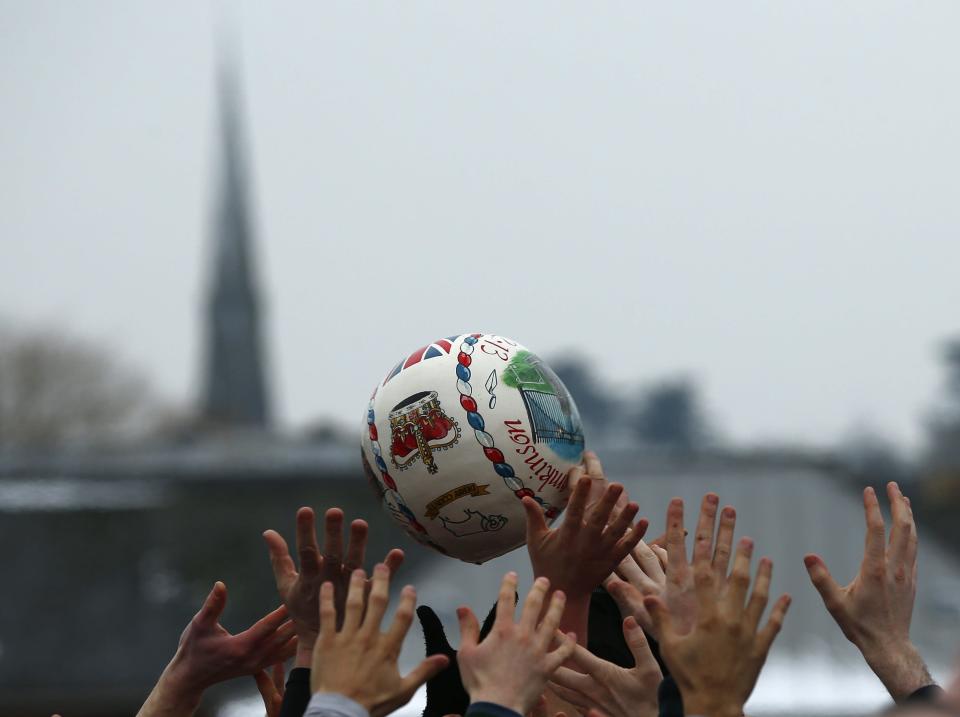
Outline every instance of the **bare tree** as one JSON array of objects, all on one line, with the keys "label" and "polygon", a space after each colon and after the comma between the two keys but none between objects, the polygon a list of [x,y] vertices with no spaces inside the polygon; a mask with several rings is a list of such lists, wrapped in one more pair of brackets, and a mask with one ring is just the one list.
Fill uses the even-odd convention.
[{"label": "bare tree", "polygon": [[144,380],[135,372],[123,366],[109,350],[52,330],[30,331],[0,324],[0,448],[38,449],[82,444],[112,442],[135,436],[148,430],[156,415],[156,404],[150,397]]}]

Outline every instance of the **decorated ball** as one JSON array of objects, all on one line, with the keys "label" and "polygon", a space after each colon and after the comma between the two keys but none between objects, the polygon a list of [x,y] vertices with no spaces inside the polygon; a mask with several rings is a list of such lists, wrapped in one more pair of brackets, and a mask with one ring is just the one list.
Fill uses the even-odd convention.
[{"label": "decorated ball", "polygon": [[567,389],[542,359],[515,341],[498,335],[473,333],[439,339],[401,359],[375,388],[365,413],[362,437],[362,457],[366,475],[388,513],[417,541],[449,556],[478,564],[524,545],[527,524],[521,499],[528,496],[537,501],[549,524],[560,515],[570,495],[569,469],[580,462],[585,440],[577,408]]}]

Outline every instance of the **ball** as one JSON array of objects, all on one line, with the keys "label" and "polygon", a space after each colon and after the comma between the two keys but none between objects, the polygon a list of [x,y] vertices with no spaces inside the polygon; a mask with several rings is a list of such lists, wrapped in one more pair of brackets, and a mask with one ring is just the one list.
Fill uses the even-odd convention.
[{"label": "ball", "polygon": [[564,385],[544,361],[517,342],[499,335],[474,333],[438,339],[399,361],[376,387],[366,410],[362,432],[362,455],[365,474],[387,511],[415,540],[446,555],[479,564],[525,544],[526,522],[522,497],[534,498],[550,524],[562,513],[570,494],[569,469],[580,462],[585,439],[576,405]]}]

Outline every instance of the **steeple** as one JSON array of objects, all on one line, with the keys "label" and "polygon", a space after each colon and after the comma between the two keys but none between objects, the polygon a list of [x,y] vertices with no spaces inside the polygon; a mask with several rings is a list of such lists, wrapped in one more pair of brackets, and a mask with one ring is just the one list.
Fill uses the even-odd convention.
[{"label": "steeple", "polygon": [[254,232],[248,204],[248,189],[241,121],[239,89],[232,62],[221,60],[217,80],[221,147],[212,225],[213,269],[209,288],[206,319],[206,349],[202,420],[211,426],[266,428],[270,421],[269,399],[261,341],[259,298],[254,273],[256,263],[253,253]]}]

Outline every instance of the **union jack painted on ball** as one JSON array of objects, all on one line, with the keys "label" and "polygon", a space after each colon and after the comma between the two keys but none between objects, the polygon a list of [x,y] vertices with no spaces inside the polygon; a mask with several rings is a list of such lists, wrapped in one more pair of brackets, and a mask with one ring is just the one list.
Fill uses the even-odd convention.
[{"label": "union jack painted on ball", "polygon": [[520,500],[527,495],[538,502],[550,523],[559,516],[570,495],[568,470],[580,461],[585,439],[575,402],[554,372],[537,356],[513,340],[493,334],[472,333],[443,338],[421,347],[397,363],[375,390],[365,413],[362,443],[363,462],[368,479],[390,515],[418,542],[465,561],[480,563],[521,546],[525,541],[525,516]]}]

